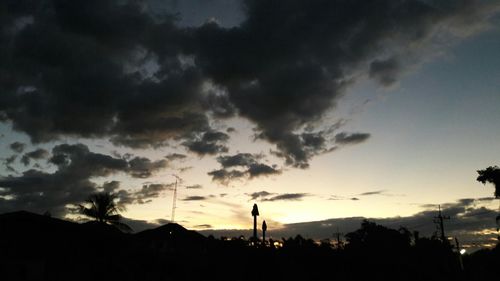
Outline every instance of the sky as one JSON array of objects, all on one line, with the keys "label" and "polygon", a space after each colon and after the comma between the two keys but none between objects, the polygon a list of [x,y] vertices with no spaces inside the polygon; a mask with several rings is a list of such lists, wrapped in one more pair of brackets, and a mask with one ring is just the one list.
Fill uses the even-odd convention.
[{"label": "sky", "polygon": [[354,231],[364,217],[395,228],[402,225],[430,236],[435,230],[433,220],[439,204],[450,218],[449,236],[458,236],[466,246],[493,245],[497,202],[493,196],[493,187],[476,182],[477,170],[499,164],[500,154],[500,55],[500,1],[392,1],[263,0],[105,1],[22,1],[3,1],[0,5],[0,160],[0,213],[24,210],[77,220],[81,219],[75,208],[94,192],[116,193],[125,219],[136,231],[172,220],[173,190],[177,179],[176,222],[206,234],[237,235],[252,227],[251,206],[258,203],[261,221],[265,219],[274,237],[302,234],[319,240],[337,231]]}]

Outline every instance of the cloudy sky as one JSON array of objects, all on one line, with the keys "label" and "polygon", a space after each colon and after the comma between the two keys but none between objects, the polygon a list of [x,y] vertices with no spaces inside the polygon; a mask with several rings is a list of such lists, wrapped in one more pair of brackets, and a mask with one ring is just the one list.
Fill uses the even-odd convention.
[{"label": "cloudy sky", "polygon": [[476,182],[476,170],[500,163],[500,55],[500,1],[384,0],[374,1],[288,0],[68,1],[7,0],[0,3],[0,189],[0,213],[22,209],[76,219],[73,207],[95,191],[115,192],[127,209],[123,214],[136,229],[170,220],[175,177],[179,177],[176,221],[192,229],[249,229],[251,205],[258,202],[261,216],[278,235],[302,233],[321,239],[338,229],[344,232],[355,229],[363,216],[394,227],[404,225],[431,235],[435,229],[432,220],[439,203],[451,217],[449,230],[469,243],[491,243],[497,200],[493,200],[493,187]]}]

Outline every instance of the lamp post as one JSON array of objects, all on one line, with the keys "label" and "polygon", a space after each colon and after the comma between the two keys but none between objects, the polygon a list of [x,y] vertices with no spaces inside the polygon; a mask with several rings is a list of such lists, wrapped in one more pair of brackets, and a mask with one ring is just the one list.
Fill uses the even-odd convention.
[{"label": "lamp post", "polygon": [[263,238],[263,243],[265,244],[266,239],[265,237],[267,236],[265,236],[267,229],[267,225],[265,219],[262,224]]},{"label": "lamp post", "polygon": [[251,213],[254,219],[254,223],[253,236],[256,241],[257,239],[257,216],[259,216],[259,213],[258,208],[256,203],[255,205],[254,203],[253,208]]}]

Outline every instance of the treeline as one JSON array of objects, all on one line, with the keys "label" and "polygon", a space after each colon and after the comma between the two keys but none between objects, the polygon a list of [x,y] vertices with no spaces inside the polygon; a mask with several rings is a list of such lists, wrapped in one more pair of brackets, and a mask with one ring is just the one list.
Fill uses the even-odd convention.
[{"label": "treeline", "polygon": [[175,224],[171,224],[136,234],[126,234],[109,225],[95,222],[79,224],[27,213],[18,213],[10,216],[0,215],[0,280],[204,280],[486,280],[497,277],[500,266],[500,248],[479,251],[463,257],[463,268],[460,262],[460,254],[449,244],[433,237],[420,237],[404,229],[390,229],[365,220],[358,230],[345,235],[346,241],[341,245],[324,240],[320,243],[298,236],[275,241],[248,240],[243,237],[217,239],[213,237],[206,237]]},{"label": "treeline", "polygon": [[[397,229],[391,229],[365,220],[361,225],[360,229],[345,235],[346,242],[331,241],[328,239],[318,242],[311,239],[306,239],[299,235],[277,241],[270,240],[265,242],[261,241],[247,240],[243,237],[214,239],[210,237],[216,246],[211,250],[219,252],[216,256],[245,256],[244,263],[250,263],[254,260],[260,260],[259,264],[273,265],[269,268],[258,267],[260,272],[265,273],[266,279],[283,280],[485,280],[489,278],[499,276],[498,270],[500,266],[500,247],[490,250],[486,249],[470,254],[463,255],[447,241],[443,241],[437,237],[422,237],[416,232],[411,232],[404,228]],[[238,268],[239,261],[229,260],[230,268]],[[249,278],[243,280],[253,280]]]}]

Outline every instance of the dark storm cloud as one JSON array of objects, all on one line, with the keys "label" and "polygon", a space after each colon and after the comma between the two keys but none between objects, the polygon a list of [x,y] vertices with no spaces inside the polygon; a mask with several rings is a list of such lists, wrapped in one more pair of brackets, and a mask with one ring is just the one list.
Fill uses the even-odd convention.
[{"label": "dark storm cloud", "polygon": [[104,191],[102,192],[110,193],[114,193],[118,190],[120,186],[120,182],[118,181],[111,181],[109,182],[105,182],[100,188]]},{"label": "dark storm cloud", "polygon": [[233,180],[237,180],[245,177],[246,176],[245,172],[240,171],[236,170],[230,170],[220,169],[218,170],[214,170],[207,173],[207,174],[211,176],[213,181],[215,181],[225,185],[227,185]]},{"label": "dark storm cloud", "polygon": [[223,168],[228,168],[236,166],[248,166],[255,163],[259,159],[263,157],[261,156],[248,153],[240,153],[230,156],[221,156],[217,158],[217,160]]},{"label": "dark storm cloud", "polygon": [[183,154],[176,153],[172,153],[167,155],[164,157],[170,161],[181,160],[188,158],[187,157],[187,156]]},{"label": "dark storm cloud", "polygon": [[[377,196],[385,196],[389,197],[398,196],[406,196],[403,194],[396,194],[390,193],[386,190],[373,190],[375,191],[370,191],[361,193],[354,196],[349,197],[336,195],[332,195],[327,199],[332,201],[347,200],[356,201],[360,200],[360,197]],[[425,208],[423,204],[422,206],[419,207]],[[434,207],[434,204],[430,206]]]},{"label": "dark storm cloud", "polygon": [[[321,118],[326,111],[333,107],[347,85],[354,82],[348,78],[351,70],[361,68],[383,55],[396,54],[409,45],[426,41],[433,35],[434,27],[445,21],[470,15],[469,11],[476,11],[475,2],[467,1],[453,4],[437,2],[411,1],[378,1],[372,4],[361,1],[257,1],[245,1],[247,18],[239,28],[229,30],[223,29],[214,24],[207,24],[198,30],[200,41],[200,55],[197,61],[217,84],[226,85],[230,100],[241,115],[255,122],[260,130],[259,137],[275,144],[289,165],[306,168],[308,160],[317,153],[314,149],[306,150],[300,135],[296,130]],[[372,70],[376,80],[382,77],[395,76],[395,67],[374,62]]]},{"label": "dark storm cloud", "polygon": [[279,174],[282,172],[274,166],[270,166],[259,162],[264,156],[259,154],[239,153],[238,154],[226,156],[221,156],[217,157],[217,160],[222,167],[222,169],[212,171],[207,174],[211,175],[213,181],[217,181],[223,184],[227,185],[230,181],[245,178],[253,178],[261,176],[267,176]]},{"label": "dark storm cloud", "polygon": [[250,178],[273,175],[281,174],[281,171],[276,169],[275,168],[265,164],[259,163],[255,163],[248,166],[247,172]]},{"label": "dark storm cloud", "polygon": [[220,118],[224,118],[233,117],[236,113],[236,109],[233,104],[229,100],[227,94],[220,94],[212,92],[206,96],[203,105],[204,105],[204,109],[209,111],[216,117]]},{"label": "dark storm cloud", "polygon": [[309,194],[305,193],[284,193],[286,194],[281,194],[273,196],[269,198],[265,198],[261,201],[299,201],[305,197],[310,196]]},{"label": "dark storm cloud", "polygon": [[355,197],[347,197],[335,195],[331,195],[328,199],[328,200],[337,201],[347,200],[356,201],[360,200],[359,198]]},{"label": "dark storm cloud", "polygon": [[169,190],[171,190],[172,186],[173,185],[165,184],[150,184],[148,185],[143,185],[142,189],[141,189],[135,193],[138,198],[138,200],[141,200],[149,198],[155,198],[159,196],[162,192]]},{"label": "dark storm cloud", "polygon": [[188,196],[182,199],[184,201],[203,201],[207,199],[207,197],[205,196]]},{"label": "dark storm cloud", "polygon": [[159,218],[161,219],[157,219],[152,222],[162,225],[169,223],[171,223],[171,221],[168,221],[170,220]]},{"label": "dark storm cloud", "polygon": [[1,160],[3,160],[3,163],[6,169],[6,171],[14,173],[17,173],[16,169],[13,167],[12,166],[12,165],[17,158],[17,155],[15,154]]},{"label": "dark storm cloud", "polygon": [[193,227],[198,228],[203,228],[207,229],[212,228],[212,225],[208,224],[202,224],[200,225],[196,225]]},{"label": "dark storm cloud", "polygon": [[343,132],[338,134],[335,137],[335,143],[345,145],[352,144],[356,144],[364,142],[369,139],[370,135],[371,134],[363,133],[352,133],[350,134],[348,133]]},{"label": "dark storm cloud", "polygon": [[187,166],[185,167],[181,167],[177,169],[180,173],[186,172],[187,171],[193,169],[193,167],[191,166]]},{"label": "dark storm cloud", "polygon": [[370,78],[377,80],[381,85],[386,86],[390,86],[395,83],[400,72],[400,67],[398,62],[395,58],[391,58],[386,60],[377,60],[373,61],[370,65],[369,74]]},{"label": "dark storm cloud", "polygon": [[[374,2],[318,0],[243,0],[245,18],[238,27],[227,28],[212,20],[201,26],[189,27],[177,25],[175,17],[158,13],[158,9],[148,8],[147,2],[127,1],[84,1],[54,0],[50,1],[2,1],[0,9],[2,29],[0,36],[0,120],[11,123],[14,130],[27,133],[33,143],[46,142],[65,136],[110,139],[114,144],[139,148],[158,147],[173,141],[182,143],[191,151],[201,155],[226,152],[228,136],[211,128],[207,113],[217,120],[236,115],[248,119],[256,125],[256,137],[276,145],[278,156],[283,157],[288,165],[305,168],[313,156],[333,150],[330,132],[319,129],[305,132],[304,128],[317,125],[360,74],[365,73],[384,85],[392,84],[408,63],[400,58],[409,57],[412,64],[428,43],[441,33],[464,34],[485,22],[490,14],[498,11],[499,3],[468,0],[461,1],[383,0]],[[342,144],[360,143],[368,138],[366,134],[338,135],[333,141]]]},{"label": "dark storm cloud", "polygon": [[154,173],[163,169],[167,167],[167,161],[165,160],[151,161],[150,159],[142,157],[135,157],[128,162],[129,166],[128,173],[132,176],[138,178],[146,178],[151,177]]},{"label": "dark storm cloud", "polygon": [[128,168],[128,163],[125,159],[113,158],[112,156],[91,152],[86,145],[80,144],[71,145],[67,144],[56,145],[52,150],[52,156],[49,160],[49,162],[57,166],[58,170],[75,176],[76,177],[86,178],[93,177],[105,177],[117,171],[126,171]]},{"label": "dark storm cloud", "polygon": [[31,160],[37,160],[44,159],[48,158],[50,154],[47,150],[40,148],[24,154],[22,158],[21,157],[21,162],[26,166],[28,166],[30,164]]},{"label": "dark storm cloud", "polygon": [[12,155],[4,159],[4,164],[8,166],[9,165],[10,165],[17,159],[17,155]]},{"label": "dark storm cloud", "polygon": [[492,201],[496,199],[495,197],[481,197],[483,198],[479,198],[476,200],[480,201],[489,202],[487,201]]},{"label": "dark storm cloud", "polygon": [[265,191],[259,191],[261,192],[256,192],[248,194],[245,194],[249,196],[251,200],[255,200],[268,197],[269,196],[274,194],[276,193],[272,193]]},{"label": "dark storm cloud", "polygon": [[358,196],[364,196],[381,195],[391,195],[389,194],[388,194],[386,190],[378,190],[374,191],[371,191],[358,194]]},{"label": "dark storm cloud", "polygon": [[191,151],[199,155],[212,155],[227,152],[228,148],[224,145],[229,139],[228,135],[222,132],[214,131],[207,131],[200,135],[193,136],[188,140],[182,143],[186,147]]},{"label": "dark storm cloud", "polygon": [[[52,150],[52,155],[48,162],[56,166],[56,170],[52,173],[39,171],[31,169],[23,172],[20,176],[5,176],[0,178],[0,187],[5,189],[1,194],[11,199],[0,199],[0,212],[24,209],[40,213],[50,210],[56,216],[63,215],[66,211],[66,205],[79,203],[86,199],[88,195],[99,190],[111,191],[116,192],[119,186],[119,182],[109,182],[100,187],[90,180],[94,178],[105,177],[119,173],[124,173],[135,177],[139,170],[141,175],[151,174],[160,168],[156,165],[138,165],[134,162],[123,159],[89,151],[87,146],[80,144],[71,145],[67,144],[56,145]],[[149,185],[135,194],[125,193],[129,198],[144,199],[148,196],[155,197],[161,187]],[[141,163],[154,163],[156,162],[141,160]]]},{"label": "dark storm cloud", "polygon": [[0,199],[0,212],[5,212],[23,209],[41,213],[48,211],[57,216],[65,213],[65,205],[78,203],[83,201],[89,194],[95,191],[96,185],[88,180],[88,178],[74,177],[69,174],[72,172],[63,169],[53,174],[50,174],[34,170],[29,170],[24,172],[19,176],[10,176],[0,179],[0,186],[7,189],[3,196],[12,196],[12,199]]},{"label": "dark storm cloud", "polygon": [[312,195],[305,193],[286,193],[282,194],[272,193],[265,191],[259,191],[261,192],[257,192],[251,193],[246,195],[250,197],[250,200],[267,201],[298,201],[305,197],[310,196]]},{"label": "dark storm cloud", "polygon": [[180,13],[181,22],[180,24],[187,26],[199,26],[209,21],[215,21],[224,26],[231,27],[237,25],[242,21],[243,17],[241,9],[241,5],[240,1],[230,0],[172,0],[152,0],[149,2],[157,5],[153,7],[167,9],[175,13]]},{"label": "dark storm cloud", "polygon": [[109,137],[115,144],[141,148],[162,145],[169,140],[194,133],[202,133],[209,130],[207,117],[200,110],[198,98],[203,79],[199,70],[182,64],[179,58],[187,43],[188,31],[176,28],[170,17],[154,18],[135,1],[76,1],[57,0],[40,2],[21,2],[15,5],[8,1],[1,4],[5,26],[15,26],[18,18],[27,17],[33,19],[14,32],[2,32],[2,62],[1,73],[2,97],[0,101],[0,110],[7,120],[12,120],[14,130],[26,132],[33,142],[43,142],[55,139],[62,135],[89,137]]},{"label": "dark storm cloud", "polygon": [[119,199],[120,204],[124,205],[133,204],[143,204],[148,203],[152,201],[152,199],[160,197],[164,192],[172,189],[173,184],[144,184],[142,188],[136,191],[132,191],[120,190],[114,192]]},{"label": "dark storm cloud", "polygon": [[19,142],[14,142],[9,145],[10,149],[14,151],[14,152],[21,153],[23,152],[26,146],[26,144]]}]

